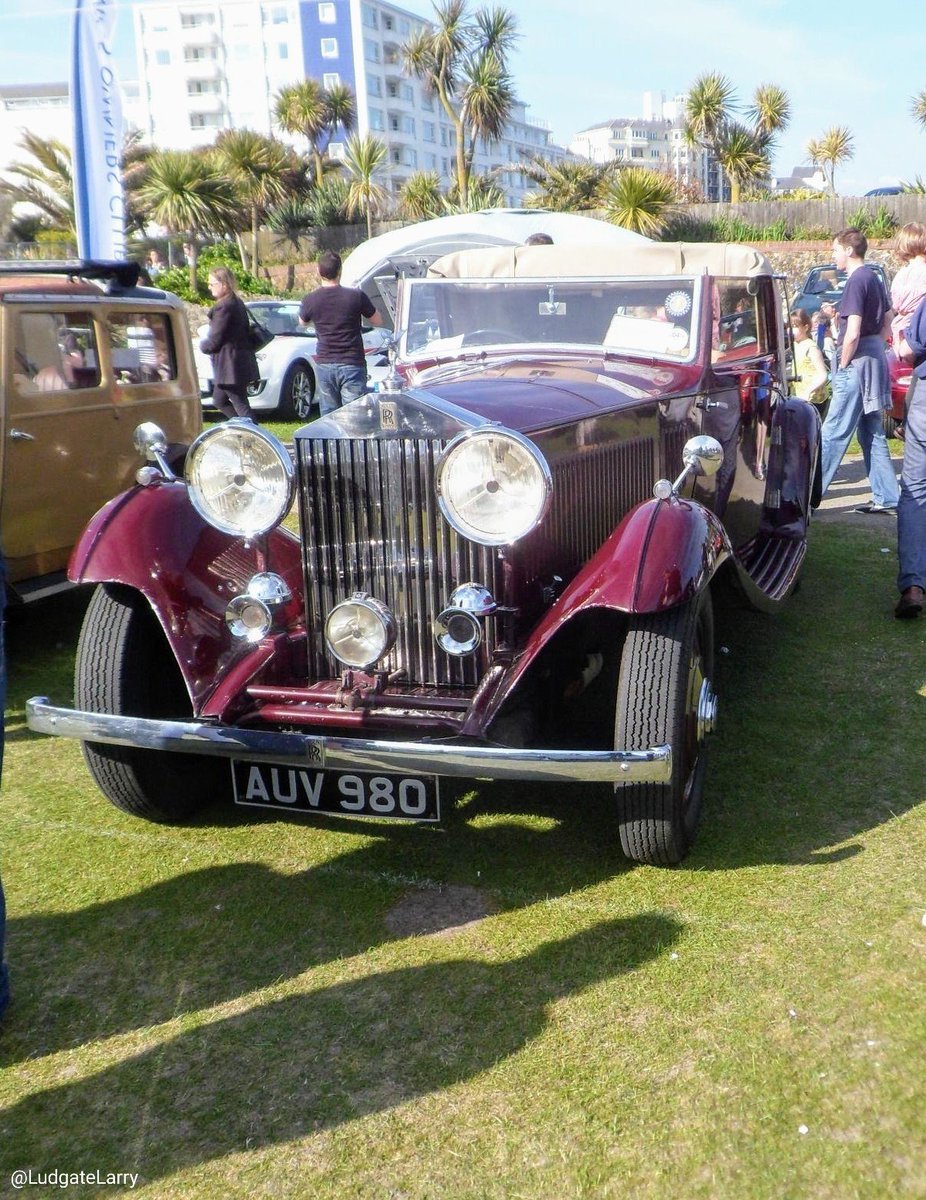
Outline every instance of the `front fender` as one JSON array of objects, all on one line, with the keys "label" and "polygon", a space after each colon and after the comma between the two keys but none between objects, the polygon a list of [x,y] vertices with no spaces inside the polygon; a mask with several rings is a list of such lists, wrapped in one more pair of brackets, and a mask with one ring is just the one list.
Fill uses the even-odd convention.
[{"label": "front fender", "polygon": [[669,609],[694,597],[705,587],[732,549],[722,524],[712,512],[695,501],[678,499],[666,501],[653,499],[632,510],[552,606],[532,634],[516,663],[498,682],[498,690],[483,712],[482,727],[488,726],[551,641],[579,614],[596,607],[626,614],[652,613]]},{"label": "front fender", "polygon": [[164,483],[148,487],[137,487],[116,497],[95,515],[74,548],[68,570],[69,578],[78,583],[115,583],[136,589],[147,598],[176,657],[197,715],[209,697],[230,673],[242,681],[252,677],[272,657],[274,642],[268,640],[255,646],[231,637],[223,615],[227,605],[259,570],[272,570],[286,581],[294,597],[282,612],[282,625],[299,623],[303,609],[301,559],[298,538],[279,528],[266,537],[266,553],[262,557],[258,546],[224,534],[207,524],[190,504],[184,483]]}]

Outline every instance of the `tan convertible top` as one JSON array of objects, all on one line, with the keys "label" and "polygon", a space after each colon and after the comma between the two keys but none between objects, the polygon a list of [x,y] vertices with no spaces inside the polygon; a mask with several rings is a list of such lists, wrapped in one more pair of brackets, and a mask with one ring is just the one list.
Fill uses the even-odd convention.
[{"label": "tan convertible top", "polygon": [[428,277],[435,278],[596,277],[710,274],[714,276],[739,278],[771,273],[771,266],[763,255],[752,247],[733,243],[634,243],[626,246],[608,245],[538,245],[461,250],[444,256],[429,266]]}]

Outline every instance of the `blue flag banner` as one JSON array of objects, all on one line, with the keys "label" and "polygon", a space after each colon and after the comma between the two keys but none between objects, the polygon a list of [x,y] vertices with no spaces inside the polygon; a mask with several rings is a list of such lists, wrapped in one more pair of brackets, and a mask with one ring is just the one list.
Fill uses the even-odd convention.
[{"label": "blue flag banner", "polygon": [[112,36],[118,0],[75,0],[70,93],[74,126],[73,157],[73,185],[79,256],[86,259],[124,259],[126,254],[124,201],[120,165],[123,136],[121,100],[112,49]]}]

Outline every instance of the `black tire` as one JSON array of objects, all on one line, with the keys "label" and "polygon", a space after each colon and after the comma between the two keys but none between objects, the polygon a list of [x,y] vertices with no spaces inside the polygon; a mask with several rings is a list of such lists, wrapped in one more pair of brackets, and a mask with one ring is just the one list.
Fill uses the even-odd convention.
[{"label": "black tire", "polygon": [[311,367],[303,360],[296,360],[288,367],[281,389],[278,411],[281,420],[309,420],[312,411],[315,387],[315,378]]},{"label": "black tire", "polygon": [[693,843],[701,815],[707,752],[699,730],[698,711],[703,682],[713,680],[713,619],[710,593],[705,590],[699,597],[666,612],[633,618],[623,646],[615,718],[615,744],[618,748],[641,749],[669,742],[673,750],[673,771],[670,783],[617,785],[615,789],[622,851],[633,861],[656,866],[680,863]]},{"label": "black tire", "polygon": [[[78,710],[140,717],[183,719],[192,716],[191,704],[177,665],[161,629],[145,598],[131,589],[104,584],[96,589],[86,612],[78,644],[75,674],[75,699]],[[84,742],[83,752],[91,774],[104,795],[121,811],[159,823],[175,823],[187,819],[228,789],[227,765],[205,757]]]}]

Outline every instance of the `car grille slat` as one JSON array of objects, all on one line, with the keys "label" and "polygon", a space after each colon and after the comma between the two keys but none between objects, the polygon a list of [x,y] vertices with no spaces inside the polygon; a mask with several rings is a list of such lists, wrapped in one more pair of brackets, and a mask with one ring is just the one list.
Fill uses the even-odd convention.
[{"label": "car grille slat", "polygon": [[427,686],[475,686],[495,648],[495,621],[490,617],[484,624],[485,640],[477,655],[457,659],[438,649],[432,631],[433,620],[448,603],[455,586],[472,580],[483,584],[498,597],[502,581],[493,552],[468,542],[452,531],[438,510],[433,480],[435,464],[445,445],[441,440],[300,438],[297,442],[310,674],[315,678],[337,678],[342,669],[324,644],[324,622],[332,607],[360,590],[387,604],[399,625],[396,646],[378,668],[401,673],[407,682]]}]

